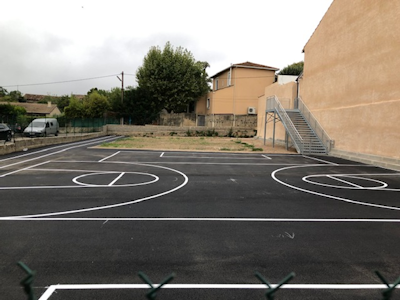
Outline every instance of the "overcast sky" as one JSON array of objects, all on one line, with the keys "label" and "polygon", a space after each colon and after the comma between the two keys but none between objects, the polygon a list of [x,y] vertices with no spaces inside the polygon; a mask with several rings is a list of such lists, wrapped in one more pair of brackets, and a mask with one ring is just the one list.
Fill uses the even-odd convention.
[{"label": "overcast sky", "polygon": [[[249,61],[255,63],[281,68],[304,59],[302,50],[333,0],[250,0],[246,1],[206,0],[201,1],[175,0],[107,0],[10,0],[1,2],[0,33],[0,85],[9,91],[16,90],[26,93],[51,95],[84,94],[92,87],[108,90],[120,86],[120,82],[115,75],[124,71],[125,75],[125,86],[136,85],[135,75],[137,68],[142,65],[144,57],[152,46],[163,47],[169,40],[174,47],[181,46],[191,51],[196,60],[209,62],[210,68],[206,70],[210,76],[232,64]],[[77,81],[66,83],[39,85],[26,85],[84,79],[97,78],[93,80]]]}]

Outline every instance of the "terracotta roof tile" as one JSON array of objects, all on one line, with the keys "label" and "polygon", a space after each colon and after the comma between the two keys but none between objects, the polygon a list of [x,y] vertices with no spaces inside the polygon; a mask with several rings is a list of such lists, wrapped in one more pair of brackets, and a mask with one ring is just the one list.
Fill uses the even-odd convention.
[{"label": "terracotta roof tile", "polygon": [[280,69],[269,66],[258,64],[250,62],[247,61],[247,62],[236,64],[233,65],[235,66],[254,67],[259,68],[263,68],[274,69],[278,70]]},{"label": "terracotta roof tile", "polygon": [[232,67],[247,68],[265,69],[266,70],[277,71],[280,69],[278,68],[272,67],[260,64],[258,64],[250,62],[247,61],[247,62],[237,64],[233,64],[230,66],[220,71],[211,77],[211,78],[215,78],[216,77],[222,73],[226,71]]},{"label": "terracotta roof tile", "polygon": [[53,112],[57,107],[57,106],[53,104],[50,106],[49,106],[46,104],[28,103],[18,102],[10,102],[11,105],[23,107],[29,114],[49,114]]}]

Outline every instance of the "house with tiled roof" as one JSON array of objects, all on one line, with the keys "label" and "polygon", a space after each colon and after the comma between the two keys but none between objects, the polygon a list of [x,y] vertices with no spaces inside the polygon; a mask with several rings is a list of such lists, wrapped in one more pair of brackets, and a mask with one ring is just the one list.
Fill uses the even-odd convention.
[{"label": "house with tiled roof", "polygon": [[[24,98],[24,102],[33,103],[37,103],[43,101],[50,98],[57,99],[61,98],[62,97],[58,96],[42,95],[38,94],[26,94],[22,97]],[[81,100],[86,96],[84,95],[74,95],[73,93],[73,96],[80,100]]]},{"label": "house with tiled roof", "polygon": [[280,69],[265,65],[249,62],[233,64],[226,68],[211,76],[212,82],[212,91],[204,98],[199,100],[196,104],[196,113],[198,116],[217,115],[230,115],[234,117],[238,115],[256,115],[258,103],[258,97],[264,93],[265,87],[274,83],[275,79],[275,72]]},{"label": "house with tiled roof", "polygon": [[61,113],[57,106],[58,105],[52,104],[53,103],[49,102],[46,104],[33,103],[15,102],[10,102],[11,105],[19,106],[25,108],[27,115],[33,116],[36,117],[50,117],[60,115]]}]

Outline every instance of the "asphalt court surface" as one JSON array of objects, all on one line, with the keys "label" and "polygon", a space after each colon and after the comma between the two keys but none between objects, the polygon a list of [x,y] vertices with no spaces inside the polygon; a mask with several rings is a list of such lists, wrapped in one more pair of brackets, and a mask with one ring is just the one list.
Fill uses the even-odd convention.
[{"label": "asphalt court surface", "polygon": [[[297,275],[275,295],[277,299],[379,299],[384,287],[373,271],[379,270],[390,283],[399,277],[400,173],[393,171],[326,156],[315,157],[289,154],[239,153],[203,153],[96,149],[91,147],[117,137],[106,137],[97,139],[27,151],[0,157],[0,293],[6,299],[22,299],[24,295],[19,283],[25,275],[15,264],[21,260],[38,273],[33,284],[38,299],[144,299],[147,285],[136,275],[141,270],[156,284],[173,272],[177,275],[174,280],[158,292],[158,299],[265,299],[266,287],[253,275],[257,270],[271,283],[276,284],[292,271]],[[396,289],[393,299],[400,298]]]}]

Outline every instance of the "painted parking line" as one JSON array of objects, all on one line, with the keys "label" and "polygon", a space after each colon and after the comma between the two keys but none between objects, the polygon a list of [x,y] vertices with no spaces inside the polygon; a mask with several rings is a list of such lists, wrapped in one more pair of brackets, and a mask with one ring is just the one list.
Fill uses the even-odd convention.
[{"label": "painted parking line", "polygon": [[305,158],[311,159],[317,161],[327,164],[331,165],[338,166],[338,164],[325,160],[309,156],[305,155],[301,155]]},{"label": "painted parking line", "polygon": [[[104,138],[93,141],[82,143],[75,143],[71,145],[73,146],[68,146],[65,148],[60,150],[35,157],[28,159],[9,164],[8,165],[0,166],[0,170],[1,169],[32,161],[47,157],[53,155],[57,154],[76,148],[84,146],[87,146],[101,142],[108,141],[109,141],[119,138],[117,137],[110,137],[108,138]],[[20,157],[21,156],[17,156],[16,158]]]},{"label": "painted parking line", "polygon": [[12,171],[12,172],[7,173],[0,175],[0,177],[6,177],[6,176],[14,174],[22,171],[26,171],[41,165],[47,164],[51,161],[47,161],[45,162],[39,163],[28,167]]},{"label": "painted parking line", "polygon": [[306,223],[400,223],[400,219],[377,219],[349,218],[313,218],[309,219],[305,218],[304,219],[300,218],[186,218],[178,217],[174,218],[152,217],[137,217],[133,218],[115,217],[95,217],[89,218],[81,217],[83,218],[63,217],[0,217],[0,221],[77,221],[81,221],[85,222],[96,221],[134,222],[256,222],[299,223],[303,222]]},{"label": "painted parking line", "polygon": [[[83,140],[85,141],[74,142],[70,144],[66,145],[64,144],[48,148],[31,152],[25,153],[26,154],[21,154],[3,159],[0,159],[0,162],[11,160],[24,157],[29,156],[36,154],[42,153],[43,152],[47,152],[56,149],[60,148],[65,147],[72,144],[75,145],[84,144],[88,142],[87,140]],[[96,138],[96,141],[100,141],[107,139],[111,138],[107,136],[106,137]],[[115,137],[113,138],[117,139],[120,137]]]}]

